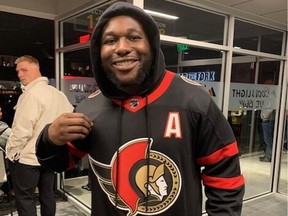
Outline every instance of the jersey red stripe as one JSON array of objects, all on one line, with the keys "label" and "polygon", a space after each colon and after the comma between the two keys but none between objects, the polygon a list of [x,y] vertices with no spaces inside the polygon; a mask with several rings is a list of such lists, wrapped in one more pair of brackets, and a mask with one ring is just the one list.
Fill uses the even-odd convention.
[{"label": "jersey red stripe", "polygon": [[[156,100],[163,95],[168,88],[172,81],[175,76],[175,73],[168,71],[167,72],[163,80],[160,84],[155,91],[154,91],[149,95],[148,96],[148,104],[150,104]],[[147,105],[145,97],[135,96],[133,96],[133,98],[130,98],[126,100],[122,104],[124,107],[126,109],[132,112],[136,112],[140,110]],[[130,103],[131,101],[131,99],[135,99],[137,100],[139,104],[135,107],[131,107]],[[121,101],[122,100],[113,99],[113,100],[116,104],[121,105]]]},{"label": "jersey red stripe", "polygon": [[235,189],[243,185],[244,183],[244,179],[243,175],[235,177],[228,178],[224,178],[207,176],[202,174],[203,185],[207,186],[220,189],[229,189],[227,190]]},{"label": "jersey red stripe", "polygon": [[77,149],[74,145],[69,142],[67,143],[69,154],[69,166],[67,167],[72,168],[75,164],[75,160],[73,160],[73,158],[74,156],[78,158],[82,158],[88,153],[84,152],[83,152]]},{"label": "jersey red stripe", "polygon": [[232,143],[207,156],[199,158],[197,158],[197,162],[198,164],[203,166],[205,165],[209,165],[214,164],[225,158],[233,156],[239,153],[237,143],[236,141]]}]

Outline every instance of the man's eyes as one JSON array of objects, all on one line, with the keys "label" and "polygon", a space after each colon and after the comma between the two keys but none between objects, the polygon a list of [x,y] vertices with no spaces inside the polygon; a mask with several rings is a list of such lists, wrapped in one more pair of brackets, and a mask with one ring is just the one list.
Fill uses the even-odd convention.
[{"label": "man's eyes", "polygon": [[134,41],[140,40],[142,38],[139,36],[129,36],[129,40]]},{"label": "man's eyes", "polygon": [[[108,38],[104,40],[104,44],[112,45],[114,44],[119,40],[121,39],[114,37],[116,38]],[[126,39],[128,39],[130,41],[135,42],[141,39],[141,37],[137,35],[138,36],[134,35],[132,36],[127,36]]]}]

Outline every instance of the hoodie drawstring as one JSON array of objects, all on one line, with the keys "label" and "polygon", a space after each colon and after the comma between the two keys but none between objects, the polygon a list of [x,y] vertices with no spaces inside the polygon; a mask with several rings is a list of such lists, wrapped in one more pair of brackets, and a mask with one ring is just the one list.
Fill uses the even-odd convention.
[{"label": "hoodie drawstring", "polygon": [[[145,206],[146,212],[148,212],[149,196],[148,186],[150,183],[149,177],[150,169],[149,171],[150,165],[150,155],[151,135],[151,131],[149,114],[148,101],[148,96],[145,96],[145,112],[146,126],[147,144],[148,142],[147,151],[146,164],[147,168],[146,183],[147,184],[145,198]],[[117,163],[116,164],[116,176],[115,195],[115,201],[114,199],[115,207],[115,212],[120,213],[117,211],[118,201],[119,203],[118,196],[118,191],[120,172],[119,174],[120,163],[119,158],[120,150],[122,139],[122,132],[121,128],[122,124],[122,117],[124,108],[123,103],[125,103],[121,100],[119,115],[118,125],[117,126],[117,130],[119,133],[116,159]]]},{"label": "hoodie drawstring", "polygon": [[117,213],[118,199],[118,194],[119,176],[119,164],[120,166],[119,157],[121,144],[122,138],[122,132],[121,128],[122,122],[123,107],[123,101],[121,100],[119,115],[119,119],[117,127],[117,130],[119,133],[118,141],[116,161],[117,161],[116,166],[116,186],[115,184],[116,189],[115,200],[114,199],[115,205],[115,210]]},{"label": "hoodie drawstring", "polygon": [[148,210],[148,204],[149,198],[148,189],[148,185],[150,184],[149,180],[150,166],[150,153],[151,135],[151,130],[149,117],[148,104],[148,97],[146,94],[145,99],[145,110],[146,124],[147,142],[148,142],[147,153],[146,163],[147,168],[146,183],[147,185],[146,190],[145,203],[146,213]]}]

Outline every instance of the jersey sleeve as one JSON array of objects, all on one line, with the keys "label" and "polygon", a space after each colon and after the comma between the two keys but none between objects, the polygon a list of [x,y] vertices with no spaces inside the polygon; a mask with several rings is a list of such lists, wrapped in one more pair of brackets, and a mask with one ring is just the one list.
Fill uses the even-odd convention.
[{"label": "jersey sleeve", "polygon": [[43,167],[51,169],[55,171],[56,172],[62,172],[70,168],[74,167],[74,166],[80,159],[84,157],[87,153],[78,149],[74,143],[70,142],[65,145],[61,146],[58,146],[54,144],[49,140],[48,135],[48,129],[50,125],[50,124],[46,126],[45,126],[38,138],[36,146],[36,155],[39,162]]},{"label": "jersey sleeve", "polygon": [[207,111],[201,116],[198,140],[197,155],[197,163],[203,168],[201,175],[203,184],[205,188],[205,193],[207,198],[206,205],[206,210],[209,216],[210,215],[216,216],[241,215],[242,204],[244,193],[244,178],[241,172],[238,147],[232,130],[227,120],[211,98]]}]

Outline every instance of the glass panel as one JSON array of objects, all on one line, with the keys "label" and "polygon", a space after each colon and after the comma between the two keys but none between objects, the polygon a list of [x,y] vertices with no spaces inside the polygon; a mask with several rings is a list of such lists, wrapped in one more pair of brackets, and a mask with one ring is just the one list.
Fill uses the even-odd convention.
[{"label": "glass panel", "polygon": [[271,29],[238,20],[235,20],[234,44],[234,47],[238,47],[240,48],[269,53],[276,54],[280,55],[281,53],[283,36],[283,32],[281,32]]},{"label": "glass panel", "polygon": [[[166,68],[171,71],[176,72],[190,79],[198,82],[205,86],[221,110],[222,108],[222,104],[223,84],[221,81],[221,74],[222,64],[221,66],[222,58],[222,52],[218,51],[214,51],[203,49],[191,47],[188,46],[186,51],[179,50],[179,47],[175,44],[162,43],[161,47],[163,51],[165,57],[166,63]],[[195,59],[193,60],[186,60],[188,59]]]},{"label": "glass panel", "polygon": [[287,187],[288,183],[287,179],[288,175],[287,175],[288,149],[288,94],[286,93],[287,94],[286,103],[285,123],[284,130],[283,143],[281,155],[280,172],[279,181],[279,185],[278,192],[288,195],[288,189]]},{"label": "glass panel", "polygon": [[105,10],[105,9],[111,5],[114,1],[110,1],[109,3],[101,5],[86,11],[73,17],[63,21],[60,26],[62,25],[63,31],[63,45],[61,46],[65,46],[78,43],[86,42],[90,39],[90,35],[97,21],[100,16]]},{"label": "glass panel", "polygon": [[246,179],[246,189],[245,198],[252,197],[270,190],[271,160],[273,144],[275,143],[274,138],[274,128],[275,117],[279,107],[280,89],[278,85],[278,81],[280,68],[280,62],[271,60],[263,59],[252,56],[234,56],[231,74],[231,83],[229,103],[229,111],[228,120],[234,132],[240,152],[243,172]]},{"label": "glass panel", "polygon": [[76,106],[85,98],[96,90],[97,86],[91,68],[89,53],[89,49],[88,48],[84,49],[70,52],[64,53],[64,77],[62,80],[62,90],[66,95],[71,103]]},{"label": "glass panel", "polygon": [[[84,99],[97,89],[97,85],[94,77],[92,73],[91,68],[89,53],[89,48],[64,53],[64,71],[61,73],[65,75],[61,81],[61,89],[65,94],[71,103],[76,106]],[[65,171],[64,176],[64,186],[65,192],[71,195],[86,207],[91,208],[91,197],[89,188],[88,169],[89,166],[87,157],[84,157],[79,163],[69,170]]]},{"label": "glass panel", "polygon": [[64,76],[72,76],[89,77],[93,77],[93,73],[92,73],[90,60],[89,49],[87,48],[88,49],[83,49],[75,51],[64,53]]},{"label": "glass panel", "polygon": [[224,25],[225,17],[190,7],[187,5],[181,5],[170,1],[160,0],[145,0],[144,8],[150,10],[167,14],[172,15],[179,17],[179,18],[175,20],[171,20],[164,18],[158,16],[152,15],[158,24],[161,34],[196,40],[219,44],[223,44],[223,39]]}]

